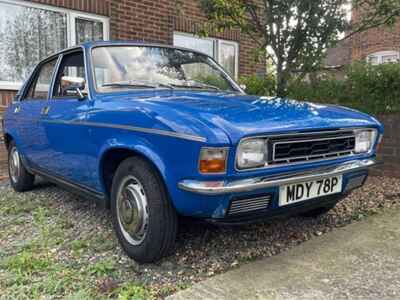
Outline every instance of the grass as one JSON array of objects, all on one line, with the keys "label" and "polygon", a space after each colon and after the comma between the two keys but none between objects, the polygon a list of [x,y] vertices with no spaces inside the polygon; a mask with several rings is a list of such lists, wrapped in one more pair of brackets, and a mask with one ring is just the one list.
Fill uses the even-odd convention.
[{"label": "grass", "polygon": [[[55,204],[29,193],[24,194],[22,201],[17,201],[11,194],[1,195],[0,217],[2,229],[0,239],[6,241],[8,248],[0,250],[0,299],[53,299],[57,298],[74,299],[102,299],[106,298],[125,299],[150,299],[154,297],[150,287],[127,280],[116,260],[112,257],[108,258],[101,256],[106,252],[114,249],[116,244],[109,234],[101,233],[96,235],[73,239],[76,225],[53,206]],[[96,261],[89,262],[85,257],[93,257],[92,252],[97,252],[99,256]]]}]

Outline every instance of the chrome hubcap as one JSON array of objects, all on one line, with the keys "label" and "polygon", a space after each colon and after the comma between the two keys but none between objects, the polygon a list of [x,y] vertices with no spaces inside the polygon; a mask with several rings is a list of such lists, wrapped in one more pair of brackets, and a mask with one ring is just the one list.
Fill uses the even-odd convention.
[{"label": "chrome hubcap", "polygon": [[18,180],[20,173],[20,164],[21,166],[19,154],[16,148],[15,147],[11,149],[9,165],[10,176],[13,182],[18,182]]},{"label": "chrome hubcap", "polygon": [[117,196],[117,216],[119,225],[126,240],[133,245],[138,245],[142,243],[146,236],[148,225],[148,207],[147,198],[142,185],[136,177],[130,176],[125,178],[120,187]]}]

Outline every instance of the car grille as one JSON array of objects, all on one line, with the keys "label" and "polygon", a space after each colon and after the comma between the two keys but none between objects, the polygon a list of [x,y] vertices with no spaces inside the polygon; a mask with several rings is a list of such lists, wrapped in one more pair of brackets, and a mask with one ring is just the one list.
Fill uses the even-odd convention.
[{"label": "car grille", "polygon": [[271,165],[283,164],[329,159],[351,155],[354,153],[355,143],[355,134],[351,131],[344,131],[342,132],[323,133],[297,136],[293,135],[294,136],[275,137],[268,140],[270,155],[269,164]]},{"label": "car grille", "polygon": [[268,209],[269,205],[271,201],[271,196],[272,195],[268,194],[266,195],[253,197],[239,198],[234,199],[231,203],[227,214],[229,216],[235,216],[248,213],[253,213],[264,210]]}]

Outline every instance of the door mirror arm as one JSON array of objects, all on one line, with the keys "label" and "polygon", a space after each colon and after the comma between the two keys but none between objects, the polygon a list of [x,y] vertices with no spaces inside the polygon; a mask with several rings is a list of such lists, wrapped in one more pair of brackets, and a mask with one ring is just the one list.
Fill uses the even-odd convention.
[{"label": "door mirror arm", "polygon": [[82,101],[87,98],[85,97],[87,96],[85,96],[80,88],[76,88],[76,92],[78,93],[79,97],[80,98],[77,100]]},{"label": "door mirror arm", "polygon": [[83,90],[85,89],[86,83],[85,79],[81,77],[76,77],[64,76],[62,77],[61,78],[61,89],[67,94],[72,91],[76,93],[77,94],[80,101],[81,101],[87,98],[84,94]]}]

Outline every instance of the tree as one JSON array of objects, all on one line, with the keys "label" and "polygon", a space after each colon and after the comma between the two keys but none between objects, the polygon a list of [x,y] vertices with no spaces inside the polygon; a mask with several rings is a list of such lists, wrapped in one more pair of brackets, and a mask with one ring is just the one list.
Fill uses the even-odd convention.
[{"label": "tree", "polygon": [[[326,49],[334,45],[341,39],[341,35],[345,32],[344,40],[356,34],[378,26],[394,24],[400,13],[400,0],[353,0],[351,4],[349,0],[200,0],[209,21],[204,27],[203,34],[208,34],[211,30],[218,31],[229,29],[239,29],[243,33],[249,35],[258,47],[260,53],[264,53],[275,65],[277,78],[277,96],[285,96],[287,84],[290,77],[295,73],[301,76],[318,69],[325,54]],[[361,13],[361,17],[351,23],[348,17],[351,6]]]}]

